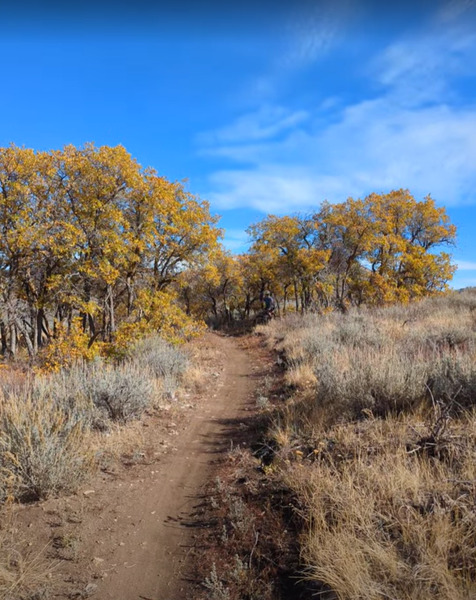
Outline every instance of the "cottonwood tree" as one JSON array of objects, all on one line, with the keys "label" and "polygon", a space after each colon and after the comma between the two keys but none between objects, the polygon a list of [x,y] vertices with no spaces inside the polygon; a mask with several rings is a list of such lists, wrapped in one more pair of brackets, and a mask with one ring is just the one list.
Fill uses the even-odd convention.
[{"label": "cottonwood tree", "polygon": [[[0,332],[3,352],[16,352],[18,336],[32,356],[55,334],[55,324],[65,322],[69,328],[78,315],[91,345],[98,341],[113,343],[120,327],[122,332],[156,327],[165,322],[179,328],[180,315],[172,306],[175,296],[171,289],[184,269],[206,263],[208,254],[216,248],[220,233],[206,203],[187,192],[182,184],[169,181],[150,169],[143,169],[121,146],[96,148],[92,143],[80,148],[69,146],[54,152],[37,152],[12,146],[0,150],[0,291],[2,295]],[[153,310],[169,314],[170,318],[161,320]]]},{"label": "cottonwood tree", "polygon": [[442,246],[453,244],[456,233],[455,227],[451,225],[444,209],[437,207],[430,196],[419,202],[407,190],[401,189],[385,194],[372,194],[363,199],[350,198],[339,204],[323,203],[319,211],[307,217],[295,216],[269,216],[249,228],[252,244],[247,264],[253,265],[256,274],[264,263],[268,269],[266,278],[286,307],[289,295],[294,296],[294,310],[327,309],[334,307],[344,311],[352,304],[382,304],[388,302],[401,302],[444,291],[454,271],[449,254],[442,251]]}]

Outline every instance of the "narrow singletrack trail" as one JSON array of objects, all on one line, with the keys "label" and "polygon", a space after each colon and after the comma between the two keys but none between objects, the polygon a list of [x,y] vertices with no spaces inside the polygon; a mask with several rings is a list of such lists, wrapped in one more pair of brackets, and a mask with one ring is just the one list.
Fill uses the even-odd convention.
[{"label": "narrow singletrack trail", "polygon": [[[103,558],[91,556],[91,560],[100,561],[101,571],[107,575],[97,582],[94,598],[101,600],[183,600],[192,594],[194,575],[192,569],[196,527],[201,526],[195,511],[203,499],[200,497],[203,486],[214,477],[214,463],[233,443],[233,434],[239,430],[240,419],[245,417],[251,406],[253,391],[253,368],[251,359],[235,338],[209,334],[206,341],[216,347],[218,371],[202,396],[201,406],[190,414],[189,420],[181,430],[174,443],[176,450],[153,467],[151,477],[138,485],[132,485],[121,498],[121,487],[111,488],[110,493],[119,495],[108,499],[116,510],[103,511],[101,518],[106,540],[91,547],[91,553],[102,553]],[[116,541],[111,548],[111,538]]]}]

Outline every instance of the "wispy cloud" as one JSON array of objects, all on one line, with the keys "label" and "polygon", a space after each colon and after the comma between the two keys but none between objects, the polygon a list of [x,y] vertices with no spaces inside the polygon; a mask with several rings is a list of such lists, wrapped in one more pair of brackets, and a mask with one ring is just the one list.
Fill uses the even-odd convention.
[{"label": "wispy cloud", "polygon": [[355,197],[402,187],[409,188],[418,199],[430,193],[438,202],[447,205],[475,203],[476,173],[476,104],[467,105],[458,96],[453,81],[463,75],[476,76],[476,64],[472,58],[476,53],[476,38],[468,28],[460,29],[460,21],[453,22],[431,21],[424,34],[419,31],[396,40],[382,49],[381,54],[363,69],[370,83],[378,84],[380,94],[370,99],[347,103],[322,103],[311,110],[302,111],[270,106],[245,115],[228,126],[202,139],[202,151],[237,163],[237,169],[220,169],[211,174],[206,196],[222,208],[250,206],[265,212],[288,212],[317,206],[322,200],[341,201],[350,195]]},{"label": "wispy cloud", "polygon": [[457,21],[463,17],[467,18],[469,14],[476,12],[476,0],[450,0],[444,3],[442,7],[437,11],[435,20],[445,23]]},{"label": "wispy cloud", "polygon": [[476,262],[461,260],[455,260],[456,263],[459,271],[476,271]]},{"label": "wispy cloud", "polygon": [[214,190],[209,196],[210,200],[216,205],[226,209],[250,206],[264,212],[283,213],[307,207],[316,206],[316,199],[323,190],[322,185],[319,181],[311,177],[303,170],[282,166],[268,166],[253,171],[225,170],[214,173],[211,178],[211,185]]},{"label": "wispy cloud", "polygon": [[298,67],[314,61],[325,55],[337,41],[345,27],[345,23],[352,13],[352,3],[348,0],[335,0],[331,2],[315,1],[302,2],[298,4],[298,9],[288,27],[288,50],[281,59],[281,65],[289,67]]},{"label": "wispy cloud", "polygon": [[475,68],[473,57],[476,50],[476,34],[473,29],[462,25],[444,26],[434,27],[418,36],[405,37],[391,44],[372,62],[370,74],[397,100],[402,104],[413,106],[426,102],[441,102],[443,98],[447,101],[455,98],[451,83],[455,77],[474,74]]},{"label": "wispy cloud", "polygon": [[295,111],[291,111],[283,107],[265,105],[256,112],[246,114],[242,116],[230,125],[214,131],[201,134],[198,138],[198,142],[208,147],[218,144],[250,142],[274,138],[296,127],[309,117],[308,112],[303,110]]},{"label": "wispy cloud", "polygon": [[250,168],[220,170],[211,175],[208,197],[222,208],[250,206],[263,211],[288,211],[315,206],[323,200],[341,201],[350,195],[359,196],[375,191],[387,191],[394,188],[407,187],[417,196],[422,197],[430,193],[439,201],[447,205],[473,202],[476,183],[476,107],[459,110],[444,106],[430,107],[411,110],[390,106],[386,98],[353,105],[340,113],[337,122],[315,133],[298,127],[289,132],[283,140],[273,142],[219,145],[208,151],[236,162],[250,164]]}]

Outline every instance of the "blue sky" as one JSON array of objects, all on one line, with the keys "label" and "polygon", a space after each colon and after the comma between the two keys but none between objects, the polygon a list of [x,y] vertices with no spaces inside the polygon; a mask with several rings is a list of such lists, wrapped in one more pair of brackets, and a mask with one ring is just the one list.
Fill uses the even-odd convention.
[{"label": "blue sky", "polygon": [[335,202],[402,187],[408,188],[418,200],[430,193],[439,206],[444,206],[458,230],[458,245],[451,251],[459,268],[452,285],[457,288],[476,283],[476,0],[436,0],[411,4],[352,0],[280,2],[263,1],[255,9],[252,3],[198,2],[83,2],[67,8],[47,0],[0,7],[0,50],[2,62],[0,105],[0,146],[12,143],[43,150],[93,141],[98,145],[122,144],[144,166],[152,166],[171,180],[188,180],[188,189],[211,202],[212,212],[222,216],[226,245],[235,252],[245,250],[246,228],[269,213],[282,214],[313,211],[325,199]]}]

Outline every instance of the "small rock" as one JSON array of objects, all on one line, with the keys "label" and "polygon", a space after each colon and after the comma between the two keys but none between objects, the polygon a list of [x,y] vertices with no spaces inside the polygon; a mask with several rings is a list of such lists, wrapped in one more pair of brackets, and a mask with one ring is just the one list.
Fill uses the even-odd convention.
[{"label": "small rock", "polygon": [[90,596],[96,593],[98,587],[96,584],[90,583],[86,586],[86,587],[84,591],[86,597]]},{"label": "small rock", "polygon": [[83,490],[83,495],[85,496],[89,496],[95,493],[95,490],[85,490],[84,492]]}]

